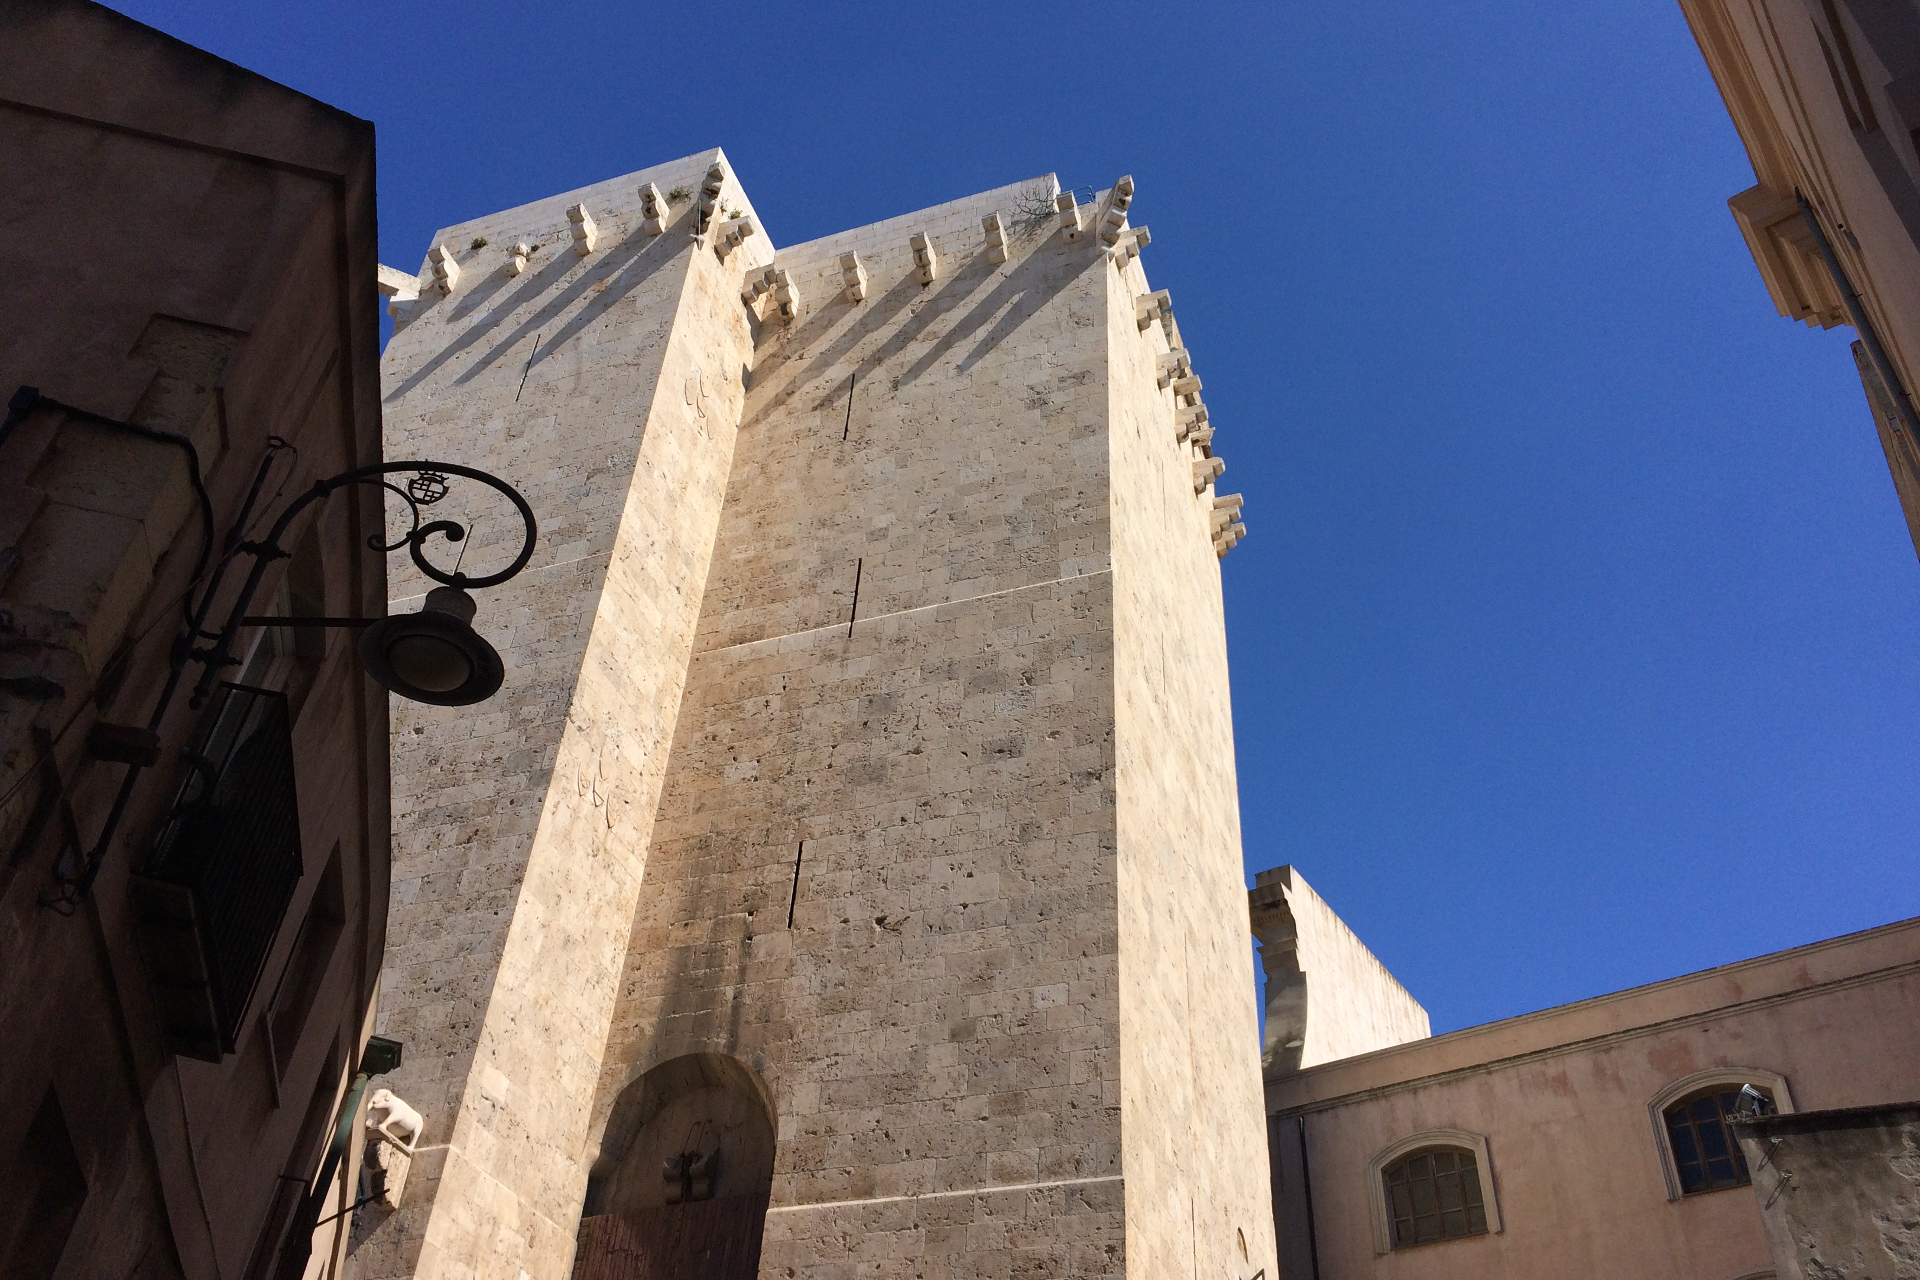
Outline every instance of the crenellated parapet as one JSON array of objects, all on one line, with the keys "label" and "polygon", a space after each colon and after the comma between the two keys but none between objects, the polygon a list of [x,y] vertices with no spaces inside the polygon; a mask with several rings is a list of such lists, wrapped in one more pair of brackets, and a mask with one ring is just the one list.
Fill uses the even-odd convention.
[{"label": "crenellated parapet", "polygon": [[[442,230],[383,363],[389,453],[450,452],[525,481],[550,552],[497,607],[514,622],[498,714],[437,723],[462,749],[429,753],[409,708],[395,713],[394,945],[380,1015],[411,1047],[394,1087],[418,1105],[425,1133],[403,1202],[354,1256],[368,1280],[565,1271],[673,1239],[686,1222],[754,1243],[762,1273],[830,1280],[848,1250],[912,1249],[900,1266],[955,1274],[1135,1271],[1183,1258],[1210,1275],[1273,1261],[1253,1060],[1219,557],[1244,537],[1241,496],[1214,493],[1223,465],[1169,293],[1147,283],[1131,177],[1076,197],[1049,175],[800,244],[778,246],[722,155],[711,152]],[[953,1125],[954,1114],[1034,1116],[1021,1128]]]}]

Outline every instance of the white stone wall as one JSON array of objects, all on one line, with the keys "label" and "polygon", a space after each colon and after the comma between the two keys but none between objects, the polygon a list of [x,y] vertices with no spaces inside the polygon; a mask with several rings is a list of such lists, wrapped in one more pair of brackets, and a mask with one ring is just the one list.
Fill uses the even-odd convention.
[{"label": "white stone wall", "polygon": [[[480,628],[505,641],[509,687],[483,708],[444,713],[396,704],[396,905],[383,1030],[410,1043],[399,1090],[422,1106],[430,1128],[406,1209],[374,1240],[363,1275],[565,1276],[586,1183],[616,1098],[652,1067],[687,1052],[724,1052],[749,1064],[771,1090],[779,1127],[762,1275],[1251,1275],[1273,1257],[1241,878],[1218,565],[1169,394],[1154,384],[1167,331],[1134,323],[1141,267],[1113,265],[1096,236],[1061,238],[1047,176],[782,251],[774,260],[800,297],[792,322],[739,298],[741,276],[770,260],[764,233],[725,262],[675,232],[646,243],[632,192],[643,181],[697,188],[705,155],[448,230],[447,245],[490,239],[449,300],[428,293],[389,349],[389,456],[425,452],[488,465],[525,489],[549,526],[533,570],[481,600]],[[598,221],[602,246],[581,265],[534,258],[524,285],[484,264],[520,237],[567,255],[563,208],[580,200]],[[1010,234],[1010,261],[990,262],[980,219],[997,209]],[[860,254],[867,294],[845,300],[841,254]],[[939,268],[923,286],[909,242],[929,236]],[[565,335],[517,387],[536,332]]]},{"label": "white stone wall", "polygon": [[[839,1275],[861,1264],[990,1275],[1033,1269],[1117,1275],[1122,1265],[1112,832],[1110,579],[1106,569],[1105,331],[1098,256],[1045,233],[1024,238],[1008,265],[986,262],[981,222],[1045,178],[779,253],[805,304],[794,326],[763,329],[694,662],[601,1099],[602,1113],[632,1079],[677,1054],[712,1049],[745,1058],[774,1091],[780,1136],[762,1275]],[[870,289],[860,304],[841,301],[839,254],[860,252]],[[942,266],[931,287],[913,279],[909,237],[931,234]]]},{"label": "white stone wall", "polygon": [[[1274,1075],[1283,1056],[1297,1070],[1430,1036],[1429,1015],[1293,867],[1285,866],[1261,872],[1250,895],[1254,925],[1268,971],[1267,1074]],[[1290,1054],[1281,1037],[1303,1041]]]},{"label": "white stone wall", "polygon": [[1133,1280],[1171,1276],[1246,1276],[1275,1266],[1265,1138],[1246,1118],[1261,1113],[1257,1023],[1242,865],[1220,571],[1208,524],[1215,489],[1194,494],[1191,447],[1177,439],[1174,394],[1157,386],[1156,359],[1169,350],[1165,325],[1136,323],[1135,298],[1152,291],[1140,259],[1101,269],[1107,348],[1115,635],[1117,852],[1119,897],[1121,1061],[1127,1216],[1127,1275]]},{"label": "white stone wall", "polygon": [[[438,709],[394,701],[394,900],[380,1030],[407,1043],[407,1063],[392,1085],[419,1104],[429,1125],[405,1207],[355,1255],[362,1275],[565,1277],[586,1173],[579,1159],[678,704],[741,406],[739,372],[751,348],[738,297],[740,273],[766,253],[752,244],[724,265],[677,225],[655,238],[640,229],[638,184],[698,187],[712,152],[444,230],[435,240],[458,250],[463,271],[451,297],[427,289],[398,327],[384,359],[388,457],[434,457],[486,467],[521,488],[541,521],[541,545],[529,569],[508,584],[481,593],[477,627],[500,647],[509,671],[502,693],[476,708]],[[466,568],[498,567],[518,524],[496,505],[480,518]],[[596,251],[576,258],[564,209],[583,202],[599,226]],[[539,244],[524,275],[506,275],[507,246],[520,239]],[[423,581],[395,576],[393,609],[416,609]]]}]

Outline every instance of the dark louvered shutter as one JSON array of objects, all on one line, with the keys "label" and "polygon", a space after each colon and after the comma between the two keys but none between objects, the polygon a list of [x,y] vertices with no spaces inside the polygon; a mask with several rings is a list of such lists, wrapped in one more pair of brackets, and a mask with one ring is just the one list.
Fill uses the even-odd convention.
[{"label": "dark louvered shutter", "polygon": [[302,871],[290,720],[283,693],[229,684],[221,687],[188,748],[189,771],[151,855],[134,875],[132,890],[142,941],[166,1037],[174,1052],[213,1061],[235,1048],[236,1035]]}]

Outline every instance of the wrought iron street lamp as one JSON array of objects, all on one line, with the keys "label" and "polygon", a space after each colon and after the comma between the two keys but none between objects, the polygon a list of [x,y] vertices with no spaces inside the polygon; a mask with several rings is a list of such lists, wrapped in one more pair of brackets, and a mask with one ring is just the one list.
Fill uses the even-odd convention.
[{"label": "wrought iron street lamp", "polygon": [[[36,388],[22,387],[8,402],[0,443],[32,412],[42,409],[181,449],[187,456],[191,484],[200,509],[203,546],[183,609],[185,622],[172,650],[168,677],[144,727],[101,725],[88,737],[97,757],[128,765],[126,776],[84,866],[63,879],[62,890],[49,905],[70,909],[89,893],[142,771],[158,762],[159,731],[190,663],[200,667],[189,705],[203,708],[225,670],[239,665],[238,644],[242,631],[250,626],[364,628],[358,644],[359,660],[373,680],[402,697],[437,705],[468,705],[492,696],[504,680],[504,666],[497,652],[471,625],[477,607],[469,591],[498,585],[517,575],[531,559],[538,536],[537,520],[525,498],[512,486],[485,471],[449,463],[420,460],[385,462],[355,469],[318,481],[286,505],[262,540],[244,538],[276,454],[286,443],[272,436],[247,497],[214,557],[214,517],[194,445],[186,437],[108,418],[43,396]],[[250,615],[248,611],[273,561],[290,558],[284,539],[302,512],[343,488],[376,485],[406,502],[412,525],[390,544],[378,532],[367,539],[371,550],[388,553],[405,548],[417,569],[437,584],[417,613],[375,618]],[[523,542],[511,563],[496,572],[471,575],[434,565],[425,555],[428,539],[438,536],[453,545],[465,541],[469,529],[452,519],[423,521],[423,510],[445,499],[456,476],[494,490],[513,506],[523,525]],[[251,569],[217,632],[206,626],[227,571],[241,554],[251,557]],[[404,488],[388,477],[411,475]]]}]

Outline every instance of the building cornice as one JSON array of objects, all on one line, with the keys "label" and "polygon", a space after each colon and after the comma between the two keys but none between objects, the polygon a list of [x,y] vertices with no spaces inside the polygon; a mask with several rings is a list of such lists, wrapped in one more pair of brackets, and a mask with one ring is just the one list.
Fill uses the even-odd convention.
[{"label": "building cornice", "polygon": [[1266,1106],[1270,1115],[1304,1114],[1416,1087],[1568,1054],[1796,1000],[1808,996],[1886,980],[1920,970],[1920,917],[1585,1000],[1497,1021],[1307,1069],[1266,1085]]}]

